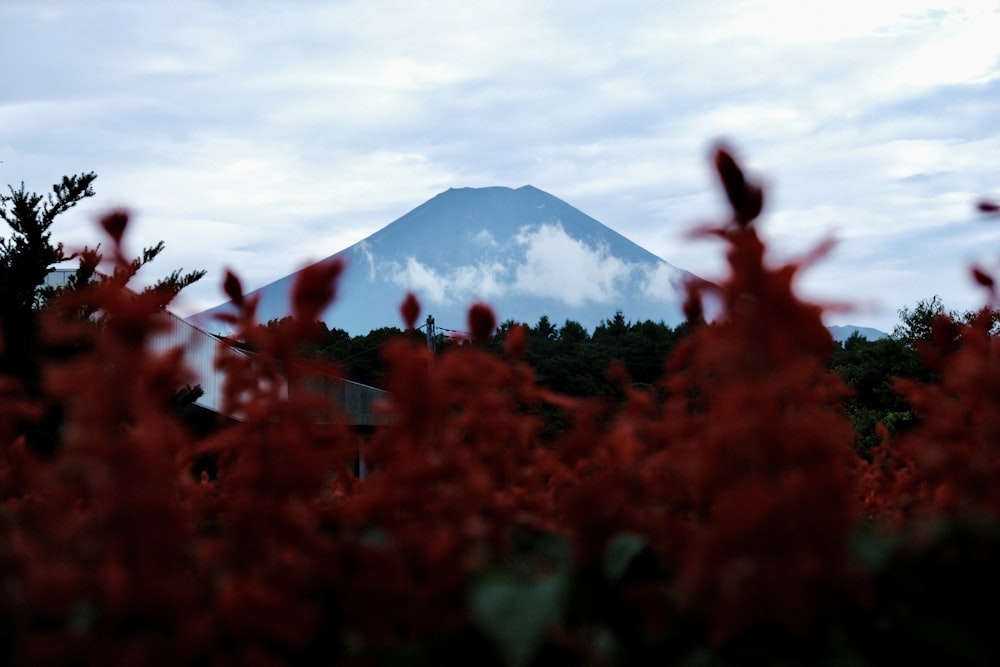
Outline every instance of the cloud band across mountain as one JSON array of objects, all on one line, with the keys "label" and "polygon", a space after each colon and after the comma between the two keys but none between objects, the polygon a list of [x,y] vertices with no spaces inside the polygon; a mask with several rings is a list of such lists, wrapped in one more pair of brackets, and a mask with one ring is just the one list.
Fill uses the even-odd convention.
[{"label": "cloud band across mountain", "polygon": [[[418,293],[434,304],[466,303],[476,299],[488,300],[506,296],[528,296],[556,300],[574,308],[588,303],[615,304],[629,291],[639,289],[647,298],[664,301],[676,300],[683,273],[665,262],[653,265],[628,262],[614,255],[608,245],[600,242],[594,244],[572,237],[559,222],[522,227],[510,242],[502,245],[495,242],[484,244],[491,254],[482,256],[477,263],[453,267],[443,271],[423,263],[414,256],[408,256],[404,262],[387,262],[386,272],[394,284]],[[486,229],[473,236],[477,241],[491,236]],[[501,249],[508,251],[504,258],[496,253]]]}]

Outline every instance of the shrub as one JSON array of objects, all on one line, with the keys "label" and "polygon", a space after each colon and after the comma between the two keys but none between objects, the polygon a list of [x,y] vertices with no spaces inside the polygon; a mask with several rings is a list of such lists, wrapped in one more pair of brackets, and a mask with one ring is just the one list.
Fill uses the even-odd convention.
[{"label": "shrub", "polygon": [[[482,663],[489,664],[768,664],[881,663],[897,655],[990,665],[1000,656],[992,638],[1000,500],[995,484],[1000,368],[986,318],[961,326],[942,319],[933,334],[947,345],[925,351],[939,372],[934,384],[899,383],[919,422],[897,438],[884,436],[870,463],[855,456],[853,430],[841,407],[848,388],[825,364],[833,346],[818,307],[797,298],[792,281],[822,250],[798,263],[771,268],[755,226],[765,195],[723,147],[713,157],[733,215],[723,224],[700,232],[724,243],[731,272],[721,283],[689,286],[690,334],[677,345],[656,388],[635,387],[617,366],[606,377],[622,389],[617,399],[593,403],[541,388],[525,360],[526,330],[506,331],[504,359],[485,349],[497,322],[487,305],[470,308],[471,339],[436,356],[404,336],[385,349],[390,420],[363,445],[369,477],[353,475],[358,439],[345,428],[316,422],[325,400],[302,389],[311,375],[337,373],[334,365],[296,354],[317,330],[310,324],[335,295],[340,263],[320,263],[302,273],[292,294],[294,317],[274,327],[257,327],[254,302],[230,273],[223,289],[239,310],[230,320],[255,355],[219,351],[218,365],[227,372],[226,409],[241,418],[207,436],[194,436],[178,423],[169,405],[176,389],[189,383],[180,349],[156,355],[148,344],[158,325],[159,299],[129,293],[108,282],[66,296],[47,309],[42,326],[46,342],[73,351],[43,368],[44,400],[60,406],[63,418],[56,453],[42,461],[26,448],[20,426],[44,408],[11,378],[0,379],[0,658],[11,665],[115,664],[221,665]],[[540,420],[540,406],[561,411],[569,425],[553,435]],[[127,218],[105,223],[117,259]],[[719,302],[719,315],[709,324],[701,319],[703,297]],[[400,310],[409,327],[419,317],[419,303],[409,297]],[[216,474],[190,472],[206,456],[216,461]],[[75,315],[92,306],[104,313],[99,325]],[[992,290],[992,279],[977,268],[976,281]]]}]

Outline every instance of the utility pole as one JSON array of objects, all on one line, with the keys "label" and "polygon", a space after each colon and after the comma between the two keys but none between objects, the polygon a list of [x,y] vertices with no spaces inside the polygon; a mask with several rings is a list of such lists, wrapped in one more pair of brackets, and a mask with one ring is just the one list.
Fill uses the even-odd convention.
[{"label": "utility pole", "polygon": [[426,319],[426,334],[428,349],[433,353],[435,350],[435,339],[436,341],[435,322],[432,315],[428,315]]}]

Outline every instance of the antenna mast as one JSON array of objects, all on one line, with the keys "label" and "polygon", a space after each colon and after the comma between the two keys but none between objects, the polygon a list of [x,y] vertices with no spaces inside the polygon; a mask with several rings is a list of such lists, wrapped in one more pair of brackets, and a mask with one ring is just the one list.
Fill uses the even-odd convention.
[{"label": "antenna mast", "polygon": [[432,353],[435,351],[435,342],[436,338],[435,325],[435,321],[432,315],[428,315],[426,321],[426,336],[428,348]]}]

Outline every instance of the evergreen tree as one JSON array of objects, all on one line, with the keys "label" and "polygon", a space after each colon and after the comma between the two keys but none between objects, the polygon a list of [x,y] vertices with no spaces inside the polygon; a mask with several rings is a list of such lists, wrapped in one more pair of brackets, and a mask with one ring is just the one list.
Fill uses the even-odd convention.
[{"label": "evergreen tree", "polygon": [[[40,344],[39,313],[59,294],[68,290],[79,290],[96,281],[110,281],[123,288],[139,270],[158,256],[165,247],[163,241],[143,250],[141,255],[131,260],[117,263],[111,275],[98,275],[97,268],[102,258],[98,248],[85,248],[78,253],[67,255],[62,244],[52,241],[52,225],[59,216],[94,195],[93,184],[97,174],[90,172],[72,176],[65,176],[45,196],[26,190],[23,181],[18,189],[8,186],[9,194],[0,194],[0,217],[10,229],[8,235],[0,238],[0,376],[13,379],[24,396],[40,402],[45,411],[41,421],[22,424],[30,445],[39,453],[51,453],[61,421],[60,406],[46,403],[40,386],[43,351]],[[185,287],[202,278],[206,272],[176,270],[143,291],[157,295],[156,302],[162,309]],[[79,257],[80,266],[64,287],[46,286],[46,278],[57,263]],[[125,212],[115,212],[105,219],[124,229],[128,219]],[[96,310],[95,306],[77,306],[71,315],[89,319]]]},{"label": "evergreen tree", "polygon": [[67,259],[62,244],[52,242],[51,228],[56,218],[95,193],[92,186],[97,174],[91,172],[64,178],[46,196],[26,191],[23,181],[19,189],[8,186],[10,194],[0,194],[0,218],[10,227],[10,234],[0,239],[0,284],[2,291],[0,306],[0,373],[18,379],[31,395],[37,391],[39,378],[36,360],[38,351],[37,294],[54,265]]}]

